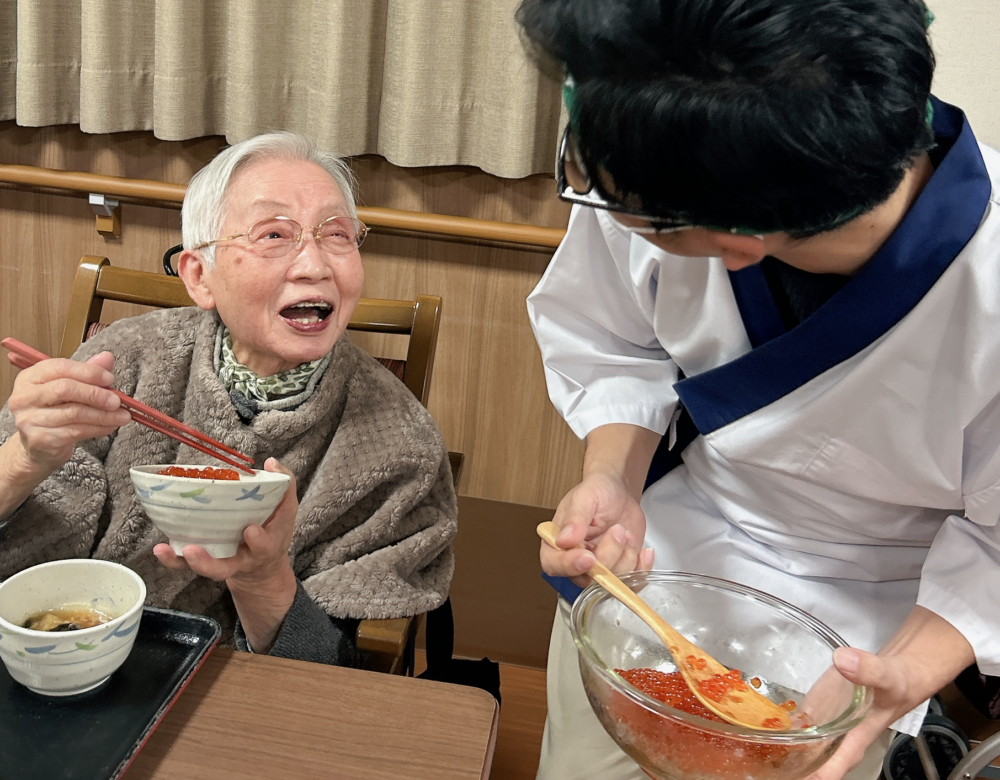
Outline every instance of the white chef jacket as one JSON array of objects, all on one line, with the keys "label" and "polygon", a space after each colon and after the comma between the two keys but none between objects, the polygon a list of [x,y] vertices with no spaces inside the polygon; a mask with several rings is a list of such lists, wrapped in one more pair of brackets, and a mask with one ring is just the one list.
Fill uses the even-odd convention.
[{"label": "white chef jacket", "polygon": [[[1000,184],[1000,153],[978,144],[960,110],[935,100],[934,129],[942,156],[932,177],[895,232],[862,269],[808,318],[786,332],[759,266],[728,273],[719,258],[676,257],[629,233],[604,211],[575,206],[565,238],[527,304],[542,355],[550,399],[580,437],[607,423],[629,423],[665,434],[680,398],[701,433],[683,452],[684,464],[647,489],[642,502],[657,569],[679,569],[724,577],[772,593],[817,616],[854,646],[876,652],[917,603],[944,617],[969,640],[983,673],[1000,676]],[[897,728],[912,732],[919,712]]]}]

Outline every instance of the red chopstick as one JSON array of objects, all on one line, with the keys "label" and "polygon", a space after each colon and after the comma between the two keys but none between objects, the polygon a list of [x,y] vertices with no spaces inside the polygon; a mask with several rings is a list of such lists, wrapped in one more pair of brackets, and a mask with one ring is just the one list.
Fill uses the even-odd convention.
[{"label": "red chopstick", "polygon": [[[133,420],[248,473],[253,474],[253,470],[244,465],[206,447],[205,445],[216,448],[252,465],[253,459],[226,445],[205,435],[193,428],[164,414],[153,408],[113,388],[107,388],[119,397],[123,407],[128,410]],[[0,341],[0,345],[10,351],[9,359],[17,367],[23,369],[31,366],[42,360],[50,359],[47,355],[13,338],[8,337]]]}]

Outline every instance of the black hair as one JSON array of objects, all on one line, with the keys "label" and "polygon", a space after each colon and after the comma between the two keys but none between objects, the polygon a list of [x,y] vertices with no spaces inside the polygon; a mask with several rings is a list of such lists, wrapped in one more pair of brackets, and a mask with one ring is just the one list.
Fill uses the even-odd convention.
[{"label": "black hair", "polygon": [[602,168],[613,180],[615,193],[601,193],[652,214],[708,226],[750,228],[757,232],[815,233],[884,202],[898,186],[916,155],[934,145],[927,118],[934,59],[927,36],[928,12],[921,0],[523,0],[516,14],[530,41],[564,65],[576,84],[569,94],[571,122],[584,162],[592,172]]}]

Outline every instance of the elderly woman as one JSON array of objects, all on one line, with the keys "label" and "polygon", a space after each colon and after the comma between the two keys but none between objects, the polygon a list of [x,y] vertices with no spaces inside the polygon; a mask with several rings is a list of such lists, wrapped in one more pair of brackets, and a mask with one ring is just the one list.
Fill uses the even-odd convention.
[{"label": "elderly woman", "polygon": [[[214,616],[239,649],[344,665],[359,661],[353,637],[359,619],[397,617],[431,610],[445,600],[454,568],[451,541],[456,531],[456,501],[445,447],[432,419],[404,385],[344,335],[365,276],[358,249],[366,230],[358,220],[345,164],[295,134],[273,132],[227,148],[191,180],[182,209],[184,247],[178,270],[196,307],[157,311],[117,322],[81,347],[74,360],[50,359],[20,373],[0,421],[0,579],[45,560],[87,556],[121,562],[142,575],[148,587],[148,604]],[[255,458],[257,466],[294,476],[283,501],[263,527],[249,526],[236,556],[217,560],[193,544],[177,557],[143,513],[130,482],[129,468],[135,464],[210,463],[205,455],[129,421],[111,385]]]}]

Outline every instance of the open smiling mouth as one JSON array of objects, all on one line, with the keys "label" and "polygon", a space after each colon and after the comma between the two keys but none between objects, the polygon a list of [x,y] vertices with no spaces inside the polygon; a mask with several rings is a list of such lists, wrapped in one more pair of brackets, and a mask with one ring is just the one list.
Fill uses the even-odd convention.
[{"label": "open smiling mouth", "polygon": [[316,302],[302,302],[286,308],[280,312],[280,316],[292,325],[300,328],[304,327],[315,326],[321,323],[325,323],[333,311],[333,307],[325,302],[320,301]]}]

